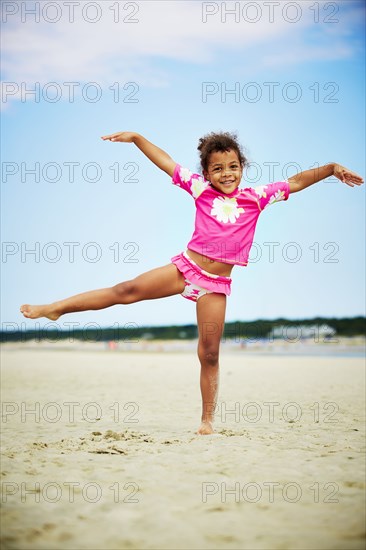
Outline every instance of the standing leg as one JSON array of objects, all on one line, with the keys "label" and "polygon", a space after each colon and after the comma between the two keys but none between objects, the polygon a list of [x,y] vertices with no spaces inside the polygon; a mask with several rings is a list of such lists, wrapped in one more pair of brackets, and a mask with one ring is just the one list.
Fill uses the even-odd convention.
[{"label": "standing leg", "polygon": [[41,317],[46,317],[52,320],[57,320],[62,314],[91,310],[98,310],[120,304],[129,304],[144,300],[155,299],[175,295],[183,292],[185,285],[184,278],[174,264],[168,265],[154,269],[141,275],[130,281],[120,283],[112,287],[85,292],[50,304],[33,306],[28,304],[21,306],[20,310],[25,317],[34,319]]},{"label": "standing leg", "polygon": [[198,299],[197,304],[197,320],[199,335],[198,350],[198,354],[201,365],[200,385],[202,397],[202,411],[201,424],[197,433],[204,435],[213,434],[213,429],[212,425],[214,418],[214,413],[217,401],[219,382],[219,352],[220,342],[224,327],[226,306],[226,295],[215,293],[207,294]]}]

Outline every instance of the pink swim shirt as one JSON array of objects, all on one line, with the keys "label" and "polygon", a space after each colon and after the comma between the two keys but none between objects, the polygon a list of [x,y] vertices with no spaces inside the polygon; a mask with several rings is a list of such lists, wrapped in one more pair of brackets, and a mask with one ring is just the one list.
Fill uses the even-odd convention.
[{"label": "pink swim shirt", "polygon": [[186,191],[194,198],[196,207],[195,228],[191,239],[187,246],[188,249],[223,263],[246,266],[253,241],[256,226],[259,215],[269,204],[289,199],[289,181],[281,181],[253,188],[237,189],[229,194],[222,193],[216,189],[201,175],[193,173],[177,164],[173,173],[172,182]]}]

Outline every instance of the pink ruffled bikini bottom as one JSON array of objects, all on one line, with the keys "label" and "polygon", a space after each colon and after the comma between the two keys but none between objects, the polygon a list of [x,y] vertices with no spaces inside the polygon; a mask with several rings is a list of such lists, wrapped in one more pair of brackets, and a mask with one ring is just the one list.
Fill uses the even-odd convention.
[{"label": "pink ruffled bikini bottom", "polygon": [[184,275],[186,284],[185,288],[182,294],[183,297],[196,302],[200,298],[206,294],[213,293],[220,293],[229,296],[231,292],[231,285],[232,279],[229,277],[215,275],[204,270],[200,267],[188,256],[186,252],[182,252],[182,253],[171,258],[172,263],[175,264],[179,271]]}]

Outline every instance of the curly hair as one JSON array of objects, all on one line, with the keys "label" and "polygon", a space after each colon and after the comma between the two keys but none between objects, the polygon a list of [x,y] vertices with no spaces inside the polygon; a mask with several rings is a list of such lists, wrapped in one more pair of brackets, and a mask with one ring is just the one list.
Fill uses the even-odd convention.
[{"label": "curly hair", "polygon": [[207,171],[209,162],[210,155],[214,152],[222,152],[232,150],[236,152],[242,168],[246,165],[248,161],[244,154],[241,146],[238,142],[237,134],[228,132],[212,132],[207,134],[199,139],[199,143],[197,148],[200,152],[200,160],[203,171]]}]

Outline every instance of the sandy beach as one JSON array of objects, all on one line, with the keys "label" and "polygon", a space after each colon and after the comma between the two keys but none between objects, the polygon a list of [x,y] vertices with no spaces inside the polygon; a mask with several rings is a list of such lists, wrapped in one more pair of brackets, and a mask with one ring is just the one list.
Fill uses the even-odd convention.
[{"label": "sandy beach", "polygon": [[258,355],[224,350],[221,357],[221,381],[214,435],[205,437],[195,435],[200,418],[199,366],[195,351],[135,352],[67,346],[64,350],[49,346],[3,345],[2,352],[2,549],[171,549],[278,549],[351,550],[365,548],[365,445],[364,359],[360,357],[331,356]]}]

